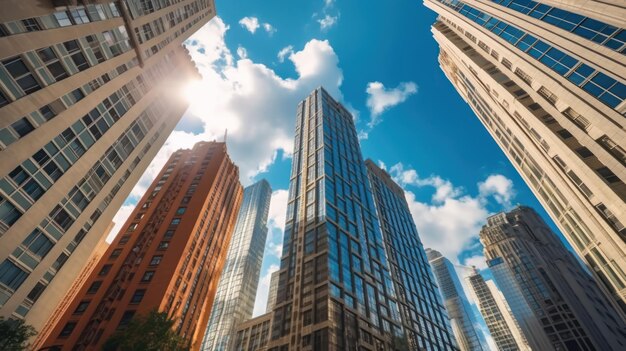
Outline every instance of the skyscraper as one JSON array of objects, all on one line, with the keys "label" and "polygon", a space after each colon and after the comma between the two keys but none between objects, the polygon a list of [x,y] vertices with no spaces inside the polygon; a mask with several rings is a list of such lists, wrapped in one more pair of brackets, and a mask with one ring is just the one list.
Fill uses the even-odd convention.
[{"label": "skyscraper", "polygon": [[[621,350],[626,348],[626,326],[608,300],[588,274],[534,210],[520,206],[507,213],[499,213],[488,218],[487,223],[481,230],[480,239],[485,251],[485,255],[494,274],[494,279],[507,300],[516,319],[533,349],[578,350],[584,349],[607,350]],[[533,343],[543,338],[546,342],[543,346]]]},{"label": "skyscraper", "polygon": [[580,257],[592,270],[608,296],[612,296],[621,309],[622,315],[626,315],[626,185],[626,102],[626,62],[624,54],[626,50],[626,7],[621,1],[563,1],[547,0],[539,2],[524,0],[425,0],[425,5],[441,15],[431,29],[440,47],[439,63],[445,74],[513,164]]},{"label": "skyscraper", "polygon": [[426,249],[426,253],[430,264],[432,267],[447,312],[459,347],[463,351],[477,350],[484,351],[488,351],[489,349],[484,336],[479,328],[478,322],[473,312],[469,301],[463,289],[462,283],[457,274],[454,265],[438,251],[430,249]]},{"label": "skyscraper", "polygon": [[[448,316],[439,294],[436,282],[420,239],[402,188],[392,180],[389,174],[369,160],[365,161],[386,252],[390,268],[390,273],[396,295],[396,300],[399,306],[403,334],[408,350],[422,350],[429,347],[440,350],[454,350],[454,338]],[[430,330],[429,334],[423,331]]]},{"label": "skyscraper", "polygon": [[480,310],[492,337],[499,351],[530,351],[531,349],[508,305],[501,293],[491,280],[485,281],[482,275],[476,269],[474,274],[466,277],[474,294]]},{"label": "skyscraper", "polygon": [[[272,333],[268,348],[272,350],[281,350],[307,348],[317,350],[339,350],[361,348],[376,349],[406,346],[397,298],[397,292],[390,275],[384,239],[379,226],[366,168],[362,158],[353,119],[349,112],[322,88],[318,88],[298,105],[292,167],[277,297],[272,324]],[[431,348],[452,349],[453,339],[441,329],[424,329],[419,338],[420,342],[429,344]],[[423,306],[432,312],[432,318],[441,323],[438,304],[433,305],[429,297],[421,296]],[[428,323],[426,317],[415,315],[414,319],[425,328]]]},{"label": "skyscraper", "polygon": [[87,261],[117,211],[189,105],[177,92],[190,80],[200,77],[186,50],[182,46],[183,41],[215,15],[213,1],[107,0],[86,1],[54,0],[4,0],[0,18],[0,316],[25,320],[39,330],[46,322]]},{"label": "skyscraper", "polygon": [[276,271],[271,274],[267,303],[266,308],[266,313],[268,313],[272,311],[276,303],[278,284],[279,273],[280,272]]},{"label": "skyscraper", "polygon": [[165,313],[175,321],[174,331],[188,342],[192,350],[199,350],[234,227],[242,196],[242,188],[238,179],[238,168],[229,160],[225,143],[211,142],[199,142],[190,150],[179,150],[173,154],[138,204],[109,248],[51,333],[45,344],[48,348],[64,350],[98,350],[114,332],[128,324],[134,316],[143,316],[154,310]]},{"label": "skyscraper", "polygon": [[262,180],[245,188],[242,205],[240,209],[223,271],[221,276],[203,343],[202,350],[211,351],[226,351],[237,324],[251,318],[254,307],[260,272],[268,229],[267,224],[271,195],[271,188],[267,180]]}]

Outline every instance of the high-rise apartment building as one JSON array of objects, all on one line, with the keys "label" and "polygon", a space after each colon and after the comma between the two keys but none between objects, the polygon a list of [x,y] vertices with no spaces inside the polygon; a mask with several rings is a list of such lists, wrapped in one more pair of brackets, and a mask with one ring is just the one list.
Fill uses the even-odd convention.
[{"label": "high-rise apartment building", "polygon": [[463,351],[488,351],[489,347],[482,332],[478,321],[472,310],[470,302],[463,289],[462,283],[457,273],[454,265],[438,251],[430,249],[426,249],[426,253],[440,291],[458,346]]},{"label": "high-rise apartment building", "polygon": [[[388,258],[375,207],[352,116],[322,88],[318,88],[298,105],[293,158],[277,298],[273,313],[272,333],[268,348],[272,350],[312,349],[316,350],[379,349],[406,348],[407,342],[397,299],[398,293],[390,274]],[[416,314],[411,317],[423,328],[418,337],[419,346],[437,349],[454,349],[452,336],[442,328],[430,329],[429,318],[445,325],[444,315],[439,314],[441,305],[432,302],[435,296],[420,296],[421,307],[431,312],[426,316]],[[413,294],[418,287],[411,282],[406,284],[407,294]]]},{"label": "high-rise apartment building", "polygon": [[270,335],[272,319],[272,313],[267,313],[243,322],[237,325],[233,334],[233,342],[229,348],[232,351],[263,351],[267,350],[267,345],[270,339]]},{"label": "high-rise apartment building", "polygon": [[218,287],[203,342],[202,350],[209,351],[226,351],[237,324],[252,317],[268,229],[267,222],[272,190],[267,180],[262,180],[244,189],[243,200],[239,213]]},{"label": "high-rise apartment building", "polygon": [[505,299],[492,281],[485,281],[482,275],[476,270],[472,275],[468,276],[467,280],[473,292],[480,311],[484,319],[492,337],[499,351],[528,351],[532,350],[513,315]]},{"label": "high-rise apartment building", "polygon": [[513,164],[580,257],[592,270],[608,296],[612,296],[626,316],[626,122],[626,6],[623,1],[543,0],[539,2],[524,0],[425,0],[425,5],[440,15],[431,30],[440,47],[439,63],[445,74]]},{"label": "high-rise apartment building", "polygon": [[[396,295],[396,300],[399,306],[402,329],[408,350],[422,350],[429,347],[440,350],[454,350],[454,337],[452,329],[425,251],[420,239],[403,190],[398,184],[394,182],[387,172],[369,159],[365,161],[380,226],[391,275]],[[430,330],[429,334],[423,331]]]},{"label": "high-rise apartment building", "polygon": [[[533,349],[576,350],[619,350],[626,349],[626,326],[609,301],[601,292],[598,286],[557,237],[534,210],[528,207],[520,206],[507,213],[499,213],[488,218],[487,223],[480,232],[480,240],[484,247],[485,256],[494,274],[494,278],[504,295],[521,328]],[[533,346],[533,342],[540,339],[540,333],[547,344]]]},{"label": "high-rise apartment building", "polygon": [[168,1],[164,0],[97,0],[93,1],[47,0],[3,0],[0,15],[0,317],[22,319],[40,330],[79,274],[119,208],[189,105],[178,92],[190,80],[200,77],[182,42],[215,15],[213,0]]},{"label": "high-rise apartment building", "polygon": [[271,275],[267,301],[266,308],[266,313],[268,313],[272,311],[276,303],[276,302],[278,287],[279,272],[275,270]]},{"label": "high-rise apartment building", "polygon": [[199,142],[190,150],[179,150],[173,154],[137,206],[91,275],[51,333],[44,346],[54,350],[98,350],[114,332],[128,324],[133,317],[146,315],[153,310],[164,312],[175,321],[174,331],[188,342],[192,350],[199,350],[205,330],[242,198],[242,188],[239,182],[238,168],[229,159],[225,144],[220,142]]}]

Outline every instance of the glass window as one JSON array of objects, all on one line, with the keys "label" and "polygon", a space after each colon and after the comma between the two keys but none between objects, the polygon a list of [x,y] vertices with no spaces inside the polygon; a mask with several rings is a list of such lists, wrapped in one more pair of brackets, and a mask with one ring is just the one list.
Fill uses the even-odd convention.
[{"label": "glass window", "polygon": [[62,228],[66,231],[73,224],[74,220],[67,212],[66,210],[61,207],[57,205],[55,209],[52,212],[53,216],[52,216],[54,221]]},{"label": "glass window", "polygon": [[55,244],[44,234],[39,229],[35,229],[22,243],[23,246],[26,247],[29,252],[39,259],[43,259]]},{"label": "glass window", "polygon": [[61,338],[65,338],[69,336],[75,328],[77,323],[75,322],[68,322],[64,327],[60,333],[59,336]]},{"label": "glass window", "polygon": [[70,10],[70,13],[76,24],[78,24],[89,23],[90,21],[84,9],[82,8],[76,8],[78,9],[74,9]]},{"label": "glass window", "polygon": [[72,53],[80,50],[79,44],[77,40],[71,40],[63,43],[64,46],[68,53]]},{"label": "glass window", "polygon": [[72,23],[68,16],[68,14],[64,11],[60,11],[62,12],[58,12],[54,13],[54,16],[58,23],[60,27],[63,27],[72,25]]},{"label": "glass window", "polygon": [[176,215],[181,215],[185,213],[186,208],[184,207],[179,207],[176,212]]},{"label": "glass window", "polygon": [[575,150],[578,154],[579,154],[581,158],[585,158],[593,156],[593,154],[588,148],[584,147],[580,147]]},{"label": "glass window", "polygon": [[92,283],[87,292],[87,294],[92,294],[96,293],[102,284],[102,281],[96,281]]},{"label": "glass window", "polygon": [[0,219],[5,225],[10,226],[14,224],[21,216],[22,212],[18,210],[15,206],[1,197],[0,198]]},{"label": "glass window", "polygon": [[9,104],[10,102],[4,93],[0,90],[0,107],[2,107]]},{"label": "glass window", "polygon": [[43,194],[45,192],[43,188],[33,179],[32,179],[26,183],[23,188],[26,193],[35,201],[39,199]]},{"label": "glass window", "polygon": [[83,54],[80,52],[77,53],[72,55],[71,58],[72,60],[75,64],[79,71],[87,70],[85,69],[89,68],[89,65]]},{"label": "glass window", "polygon": [[30,18],[22,20],[22,24],[23,24],[27,32],[29,32],[38,31],[42,29],[38,22],[36,18]]},{"label": "glass window", "polygon": [[122,249],[118,249],[120,248],[113,250],[110,256],[110,258],[114,258],[119,257],[122,251]]},{"label": "glass window", "polygon": [[607,167],[602,167],[595,170],[609,183],[615,183],[620,182],[620,179]]},{"label": "glass window", "polygon": [[180,223],[181,219],[180,218],[176,218],[172,220],[170,225],[178,225]]},{"label": "glass window", "polygon": [[149,265],[151,266],[155,266],[159,265],[162,260],[163,256],[161,255],[154,255],[151,260]]},{"label": "glass window", "polygon": [[144,289],[140,289],[136,290],[131,299],[130,303],[133,304],[137,304],[141,302],[145,294],[146,290]]},{"label": "glass window", "polygon": [[15,264],[7,259],[0,265],[0,283],[13,290],[17,290],[21,285],[28,275],[28,273],[20,268]]},{"label": "glass window", "polygon": [[572,134],[568,131],[566,129],[562,129],[556,132],[562,139],[567,139],[572,137]]},{"label": "glass window", "polygon": [[42,88],[41,87],[32,74],[29,69],[20,57],[18,56],[2,61],[5,68],[11,75],[15,80],[17,84],[21,87],[25,94],[29,94]]},{"label": "glass window", "polygon": [[112,264],[107,264],[103,266],[98,275],[100,276],[104,276],[104,275],[108,274],[108,273],[111,269],[112,268]]},{"label": "glass window", "polygon": [[147,282],[151,281],[155,273],[155,271],[146,271],[142,277],[141,282]]},{"label": "glass window", "polygon": [[30,177],[26,171],[20,166],[17,166],[13,171],[9,173],[9,175],[12,179],[18,186],[25,182],[26,180],[30,178]]},{"label": "glass window", "polygon": [[90,301],[81,301],[77,307],[74,311],[73,314],[81,314],[86,310],[89,305]]}]

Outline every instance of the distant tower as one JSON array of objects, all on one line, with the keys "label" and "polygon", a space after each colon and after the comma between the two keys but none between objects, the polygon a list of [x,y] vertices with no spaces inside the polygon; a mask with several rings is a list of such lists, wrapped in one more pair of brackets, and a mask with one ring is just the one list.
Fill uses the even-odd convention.
[{"label": "distant tower", "polygon": [[267,303],[266,308],[266,313],[268,313],[272,311],[276,303],[277,294],[278,288],[278,283],[279,275],[278,271],[276,271],[271,274]]},{"label": "distant tower", "polygon": [[493,339],[500,351],[530,351],[532,350],[517,323],[505,299],[492,281],[485,281],[481,274],[475,270],[474,274],[466,277],[472,289],[482,315]]},{"label": "distant tower", "polygon": [[446,310],[450,319],[459,348],[463,351],[490,351],[484,336],[478,327],[478,323],[454,266],[451,262],[438,251],[430,249],[426,249],[426,253],[430,264],[439,287],[439,291],[443,299]]},{"label": "distant tower", "polygon": [[[600,350],[619,350],[626,349],[625,326],[608,299],[601,292],[598,286],[558,238],[532,208],[520,206],[507,213],[499,213],[488,218],[487,223],[480,232],[480,240],[484,247],[486,257],[497,284],[500,288],[533,349],[546,349],[546,345],[557,350],[577,350],[586,348]],[[541,339],[545,340],[545,343],[532,344]]]},{"label": "distant tower", "polygon": [[220,280],[203,343],[202,350],[209,351],[226,351],[237,324],[251,318],[254,306],[265,245],[268,230],[267,221],[272,190],[267,180],[262,180],[244,189],[243,200]]},{"label": "distant tower", "polygon": [[170,158],[138,204],[102,258],[51,333],[44,346],[54,349],[71,350],[99,350],[113,333],[126,325],[136,316],[146,315],[153,310],[164,312],[175,321],[174,331],[188,342],[194,351],[199,350],[205,330],[242,198],[238,169],[228,157],[224,143],[199,142],[190,150],[177,150]]}]

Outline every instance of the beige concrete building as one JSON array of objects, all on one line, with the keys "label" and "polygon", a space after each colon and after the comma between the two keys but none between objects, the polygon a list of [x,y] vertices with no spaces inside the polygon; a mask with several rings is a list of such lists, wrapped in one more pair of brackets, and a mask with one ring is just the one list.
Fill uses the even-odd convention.
[{"label": "beige concrete building", "polygon": [[234,332],[232,341],[228,350],[235,351],[262,351],[267,350],[267,345],[270,339],[270,334],[272,322],[272,313],[270,312],[240,323],[236,327],[236,331]]},{"label": "beige concrete building", "polygon": [[3,0],[0,15],[0,317],[23,319],[40,331],[87,262],[104,235],[114,215],[181,117],[188,105],[178,92],[191,80],[200,77],[182,42],[215,15],[213,1],[209,0]]},{"label": "beige concrete building", "polygon": [[431,30],[440,46],[439,61],[444,72],[516,168],[581,258],[591,269],[607,295],[612,296],[622,315],[626,315],[626,183],[626,84],[626,4],[620,0],[598,1],[567,0],[561,1],[545,0],[540,3],[527,0],[425,0],[425,5],[440,15]]}]

